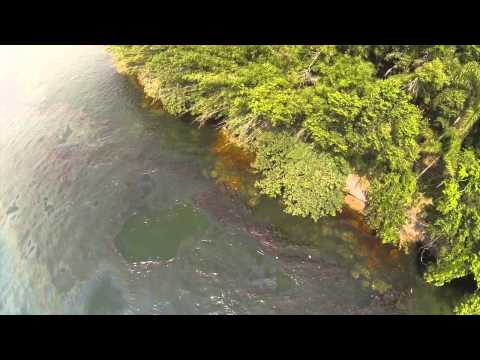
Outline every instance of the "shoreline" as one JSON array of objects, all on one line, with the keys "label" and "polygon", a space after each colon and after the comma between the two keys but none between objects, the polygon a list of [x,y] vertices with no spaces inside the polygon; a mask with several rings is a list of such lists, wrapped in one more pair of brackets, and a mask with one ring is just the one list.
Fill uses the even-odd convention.
[{"label": "shoreline", "polygon": [[[368,190],[371,182],[364,176],[353,173],[347,177],[344,193],[345,193],[342,210],[336,216],[341,216],[345,212],[349,213],[356,220],[362,222],[361,231],[374,236],[383,244],[376,234],[368,225],[366,217],[366,210],[368,202]],[[423,210],[424,206],[431,203],[431,199],[422,199],[420,204],[409,209],[406,213],[409,220],[403,227],[400,233],[400,237],[399,248],[408,254],[411,248],[420,246],[425,243],[424,231],[426,224],[419,220],[419,216]],[[126,74],[119,70],[119,72],[127,76],[136,87],[141,90],[146,104],[153,112],[165,112],[160,99],[157,99],[148,93],[143,78],[141,74],[133,75]],[[230,134],[227,129],[223,127],[219,128],[214,124],[207,122],[207,126],[214,128],[217,133],[226,138],[226,142],[239,148],[249,155],[256,154],[246,148],[245,144],[241,142]],[[193,122],[189,120],[191,126]]]}]

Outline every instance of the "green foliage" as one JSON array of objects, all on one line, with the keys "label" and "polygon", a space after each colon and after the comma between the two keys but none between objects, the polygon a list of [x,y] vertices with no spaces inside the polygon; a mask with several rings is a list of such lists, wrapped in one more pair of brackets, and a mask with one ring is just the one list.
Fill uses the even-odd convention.
[{"label": "green foliage", "polygon": [[343,191],[349,170],[347,163],[342,159],[333,157],[325,153],[317,153],[311,145],[298,141],[286,134],[264,133],[259,140],[259,146],[254,168],[263,174],[263,178],[257,181],[256,185],[263,194],[272,197],[279,197],[284,206],[287,213],[304,217],[310,216],[314,221],[325,215],[334,215],[342,208],[344,195]]},{"label": "green foliage", "polygon": [[108,49],[112,55],[115,61],[117,68],[120,72],[125,73],[129,75],[136,75],[143,69],[146,62],[153,56],[155,47],[151,46],[109,46]]},{"label": "green foliage", "polygon": [[[480,243],[480,160],[474,151],[468,149],[460,152],[458,159],[458,164],[452,177],[446,181],[441,196],[438,200],[436,206],[437,216],[430,230],[430,236],[440,242],[440,253],[436,263],[431,266],[426,276],[427,281],[437,286],[441,286],[454,279],[460,278],[472,273],[478,283],[480,279],[480,263],[479,259]],[[470,306],[478,303],[478,299],[472,298],[462,312]]]},{"label": "green foliage", "polygon": [[415,72],[423,88],[423,91],[427,93],[435,93],[443,89],[445,86],[449,84],[450,80],[448,76],[445,71],[445,65],[442,61],[438,59],[434,59],[434,60],[426,63],[416,69]]},{"label": "green foliage", "polygon": [[249,107],[252,113],[257,117],[263,119],[267,119],[273,126],[282,125],[292,125],[299,114],[302,114],[303,110],[307,104],[305,98],[298,95],[287,81],[281,78],[278,78],[269,82],[257,86],[249,92]]},{"label": "green foliage", "polygon": [[369,226],[376,231],[384,243],[390,243],[397,244],[399,240],[399,234],[402,227],[406,222],[406,212],[413,202],[413,196],[416,190],[416,180],[414,174],[410,173],[406,173],[401,175],[397,173],[389,173],[379,178],[375,179],[372,183],[369,192],[367,212],[367,221]]},{"label": "green foliage", "polygon": [[461,114],[465,104],[467,98],[467,94],[464,90],[456,88],[447,88],[439,93],[435,98],[432,105],[436,118],[435,120],[439,123],[443,131],[447,130]]},{"label": "green foliage", "polygon": [[449,127],[445,133],[449,142],[447,150],[444,157],[448,173],[452,175],[457,165],[464,140],[472,130],[480,117],[480,65],[475,62],[469,62],[463,66],[456,78],[456,85],[467,93],[468,95],[465,101],[465,105],[456,121]]},{"label": "green foliage", "polygon": [[480,292],[477,291],[475,294],[469,296],[465,299],[458,305],[456,306],[455,311],[458,315],[480,315]]},{"label": "green foliage", "polygon": [[[480,291],[478,290],[473,294],[468,296],[455,308],[455,312],[460,315],[480,315]],[[471,270],[474,276],[475,281],[479,284],[480,282],[480,255],[477,254],[472,257],[471,266]]]},{"label": "green foliage", "polygon": [[361,97],[354,93],[334,91],[326,93],[326,101],[323,107],[312,116],[305,120],[305,127],[319,147],[324,150],[344,154],[348,159],[362,153],[365,157],[373,158],[375,166],[397,171],[405,171],[411,168],[418,155],[419,147],[417,140],[420,129],[421,115],[419,110],[410,102],[411,98],[402,88],[400,79],[374,80],[366,85]]}]

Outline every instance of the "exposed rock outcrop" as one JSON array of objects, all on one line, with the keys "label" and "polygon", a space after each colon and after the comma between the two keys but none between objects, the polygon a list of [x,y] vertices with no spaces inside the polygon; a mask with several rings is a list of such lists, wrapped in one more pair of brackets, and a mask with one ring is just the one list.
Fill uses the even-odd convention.
[{"label": "exposed rock outcrop", "polygon": [[[428,198],[422,198],[417,204],[407,211],[407,222],[402,229],[400,233],[400,245],[406,247],[411,243],[424,241],[425,237],[425,230],[427,225],[421,219],[421,214],[425,207],[426,206],[432,204],[432,199]],[[346,194],[344,200],[346,206],[352,210],[364,216],[367,203],[367,192],[369,187],[369,183],[367,179],[356,174],[352,174],[348,176],[345,189]]]},{"label": "exposed rock outcrop", "polygon": [[367,192],[369,185],[369,183],[367,179],[356,174],[350,174],[347,178],[345,191],[346,193],[344,200],[345,204],[350,208],[355,211],[361,214],[364,214],[367,201]]},{"label": "exposed rock outcrop", "polygon": [[411,243],[417,242],[421,242],[425,240],[425,232],[427,224],[423,222],[420,215],[426,206],[432,204],[432,198],[422,198],[418,203],[418,204],[407,211],[407,223],[402,229],[400,233],[400,245],[405,246]]}]

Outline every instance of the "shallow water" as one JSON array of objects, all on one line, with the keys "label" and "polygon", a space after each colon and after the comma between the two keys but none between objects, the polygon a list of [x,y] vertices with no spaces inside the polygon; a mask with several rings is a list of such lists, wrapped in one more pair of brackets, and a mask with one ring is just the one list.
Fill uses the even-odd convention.
[{"label": "shallow water", "polygon": [[[197,129],[183,121],[150,111],[144,104],[141,92],[130,80],[116,72],[103,46],[0,46],[0,313],[15,314],[344,314],[449,313],[455,294],[426,286],[422,282],[414,260],[378,243],[373,237],[363,232],[353,218],[345,215],[322,220],[318,224],[285,215],[276,202],[258,198],[252,211],[235,192],[242,181],[251,181],[251,175],[243,168],[237,170],[223,166],[221,154],[212,151],[219,139],[213,129]],[[233,188],[221,185],[218,172],[229,173]]]}]

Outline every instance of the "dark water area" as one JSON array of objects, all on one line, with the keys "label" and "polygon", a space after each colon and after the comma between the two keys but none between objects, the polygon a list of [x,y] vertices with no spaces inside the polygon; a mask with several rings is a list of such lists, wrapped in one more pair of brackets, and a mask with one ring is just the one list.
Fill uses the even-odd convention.
[{"label": "dark water area", "polygon": [[141,91],[127,78],[117,73],[103,46],[0,46],[0,314],[398,314],[449,314],[457,295],[447,289],[435,289],[424,284],[414,259],[384,245],[363,230],[354,216],[346,214],[314,222],[285,215],[276,201],[256,197],[251,205],[239,192],[250,192],[242,184],[252,182],[252,175],[244,168],[229,167],[215,148],[219,136],[214,129],[199,128],[146,107]]}]

